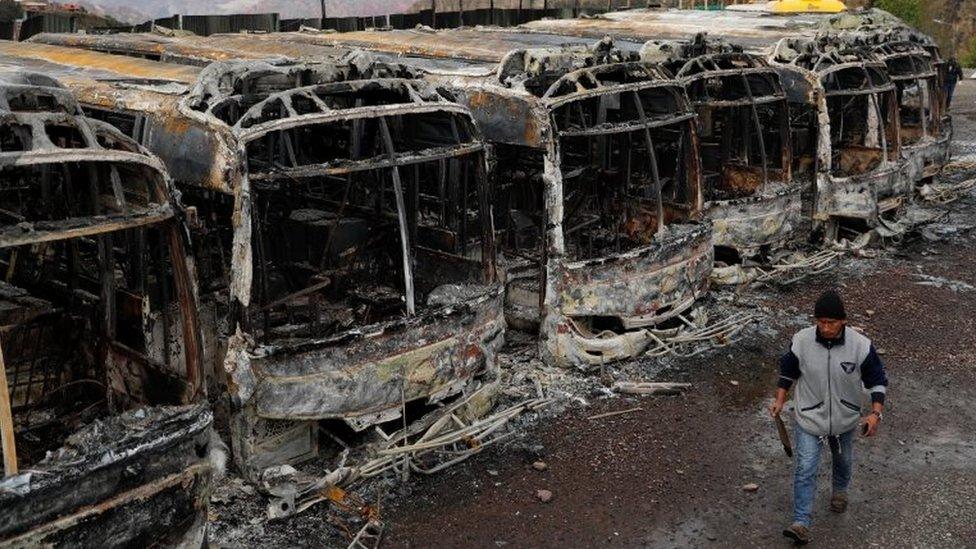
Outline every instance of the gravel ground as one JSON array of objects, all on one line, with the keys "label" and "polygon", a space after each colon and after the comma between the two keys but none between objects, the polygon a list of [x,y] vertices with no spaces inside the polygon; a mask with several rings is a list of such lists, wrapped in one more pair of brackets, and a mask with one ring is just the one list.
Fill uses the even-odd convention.
[{"label": "gravel ground", "polygon": [[[406,486],[386,487],[381,511],[387,528],[383,547],[787,547],[781,531],[790,517],[792,464],[782,451],[773,425],[765,413],[777,376],[777,358],[786,348],[792,333],[809,322],[808,310],[821,290],[838,285],[846,298],[851,322],[874,340],[887,365],[891,383],[887,412],[878,437],[855,441],[855,468],[850,509],[842,516],[826,511],[830,458],[823,460],[814,527],[815,544],[822,546],[935,547],[976,547],[976,411],[971,404],[976,396],[976,232],[964,230],[976,224],[976,194],[955,203],[943,226],[958,233],[937,243],[918,238],[870,259],[848,260],[836,270],[785,289],[752,290],[734,299],[756,305],[767,313],[767,319],[736,346],[693,359],[623,365],[604,374],[626,380],[644,372],[649,379],[692,382],[692,390],[679,397],[607,398],[595,389],[554,417],[528,425],[520,435],[434,477],[414,479]],[[212,540],[221,545],[345,546],[329,524],[330,511],[323,505],[286,522],[262,523],[258,498],[244,494],[232,479],[221,484],[222,501],[213,505]],[[954,110],[958,154],[976,154],[976,81],[966,81],[957,89]],[[615,417],[588,419],[594,414],[641,408]],[[543,504],[535,495],[541,489],[552,491],[553,499]],[[600,386],[599,375],[585,381],[592,390]],[[548,465],[542,472],[531,466],[539,459]],[[758,485],[756,492],[742,489],[750,482]]]}]

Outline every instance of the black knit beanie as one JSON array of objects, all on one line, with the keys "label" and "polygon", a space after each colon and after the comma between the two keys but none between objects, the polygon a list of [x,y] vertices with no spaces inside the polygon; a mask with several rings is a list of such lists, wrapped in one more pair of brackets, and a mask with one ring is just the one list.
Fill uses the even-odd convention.
[{"label": "black knit beanie", "polygon": [[841,320],[846,319],[846,313],[843,302],[839,294],[834,291],[825,291],[818,299],[815,305],[815,309],[814,314],[815,318],[825,318]]}]

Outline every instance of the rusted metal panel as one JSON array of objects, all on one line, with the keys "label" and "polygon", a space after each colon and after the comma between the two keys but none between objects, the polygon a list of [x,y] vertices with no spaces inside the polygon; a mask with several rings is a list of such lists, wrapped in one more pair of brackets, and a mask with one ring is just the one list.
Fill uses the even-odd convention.
[{"label": "rusted metal panel", "polygon": [[550,19],[526,23],[523,27],[528,31],[581,37],[600,38],[605,36],[642,42],[657,39],[685,39],[705,30],[712,36],[726,38],[748,47],[763,48],[784,37],[814,36],[822,23],[828,20],[828,16],[812,14],[779,16],[757,13],[729,11],[677,10],[653,10],[635,9],[625,11],[613,12],[590,18],[570,19]]},{"label": "rusted metal panel", "polygon": [[455,29],[439,31],[435,33],[416,30],[372,31],[362,31],[346,33],[320,33],[312,32],[276,33],[267,37],[277,42],[291,42],[313,45],[352,48],[360,48],[399,55],[435,58],[453,59],[491,63],[499,63],[508,52],[531,45],[538,47],[558,47],[564,45],[582,45],[591,41],[568,37],[558,37],[534,36],[503,29],[480,28],[476,29]]},{"label": "rusted metal panel", "polygon": [[[490,289],[476,301],[460,304],[455,308],[393,324],[365,327],[360,332],[327,341],[309,341],[254,350],[251,365],[255,373],[254,400],[258,416],[274,419],[312,419],[343,418],[358,429],[399,415],[400,401],[444,397],[458,392],[471,378],[490,370],[494,355],[501,345],[504,326],[501,288]],[[423,339],[417,338],[418,330],[423,330]]]},{"label": "rusted metal panel", "polygon": [[[98,71],[108,77],[120,75],[130,78],[139,78],[155,80],[167,80],[186,83],[194,81],[199,70],[186,66],[166,64],[123,56],[111,56],[74,48],[61,48],[38,43],[0,41],[0,55],[13,57],[32,58],[67,67]],[[53,76],[61,78],[68,76],[71,70]]]},{"label": "rusted metal panel", "polygon": [[[646,330],[689,309],[699,297],[708,293],[710,275],[714,259],[711,223],[706,222],[696,226],[681,226],[671,229],[675,234],[661,244],[620,257],[568,264],[560,270],[554,288],[558,293],[560,315],[546,318],[554,324],[552,330],[544,334],[548,351],[560,363],[582,366],[592,366],[633,357],[644,351],[654,339]],[[597,327],[603,319],[614,319],[621,326],[615,330]]]},{"label": "rusted metal panel", "polygon": [[43,33],[32,37],[28,42],[96,51],[107,53],[138,57],[162,62],[204,66],[214,61],[236,59],[258,58],[263,57],[256,55],[250,56],[244,51],[236,52],[232,55],[216,47],[207,47],[204,38],[190,37],[178,39],[150,33],[140,34],[121,33],[117,34],[75,34]]},{"label": "rusted metal panel", "polygon": [[797,240],[802,234],[802,188],[798,183],[775,191],[762,193],[758,196],[730,201],[718,201],[710,204],[706,214],[713,224],[715,244],[731,247],[748,256],[748,251],[761,247],[775,248]]},{"label": "rusted metal panel", "polygon": [[707,248],[711,241],[711,226],[707,223],[674,227],[675,237],[665,242],[617,256],[585,261],[567,262],[559,274],[560,309],[568,318],[600,316],[614,316],[622,318],[628,327],[642,327],[657,324],[688,308],[698,295],[707,292],[707,274],[710,269],[711,255]]}]

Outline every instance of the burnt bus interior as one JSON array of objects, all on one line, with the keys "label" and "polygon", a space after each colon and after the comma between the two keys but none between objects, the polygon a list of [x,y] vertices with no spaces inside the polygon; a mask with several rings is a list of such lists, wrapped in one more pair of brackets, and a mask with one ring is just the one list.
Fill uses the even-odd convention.
[{"label": "burnt bus interior", "polygon": [[[214,97],[191,98],[193,107],[231,126],[246,145],[246,165],[251,191],[253,282],[245,328],[264,342],[293,338],[328,337],[354,328],[415,316],[486,293],[494,275],[494,255],[488,222],[485,150],[469,115],[450,103],[451,97],[416,80],[378,77],[371,80],[356,80],[353,74],[323,79],[314,71],[299,71],[276,67],[266,72],[252,71],[234,81],[234,88]],[[203,270],[227,281],[232,237],[229,223],[220,223],[205,249],[199,251]],[[233,208],[230,198],[215,201],[189,192],[185,200],[197,206],[202,219],[227,219]]]},{"label": "burnt bus interior", "polygon": [[942,118],[942,109],[938,74],[929,53],[916,44],[904,42],[877,46],[874,51],[885,61],[891,80],[896,84],[902,146],[914,146],[928,136],[937,137],[941,136]]},{"label": "burnt bus interior", "polygon": [[[804,196],[808,195],[812,188],[816,179],[817,165],[817,155],[819,140],[819,123],[817,105],[809,102],[788,102],[788,118],[790,130],[791,154],[791,176],[793,180],[802,183]],[[804,199],[803,203],[807,206],[811,205],[812,201]],[[805,210],[805,216],[809,217],[813,212]]]},{"label": "burnt bus interior", "polygon": [[141,153],[137,145],[110,126],[79,117],[77,104],[45,77],[20,83],[3,85],[0,110],[0,323],[0,341],[15,428],[20,468],[29,468],[64,443],[66,437],[82,425],[132,406],[187,403],[197,395],[198,343],[191,285],[181,233],[171,206],[165,180],[157,168],[112,153]]},{"label": "burnt bus interior", "polygon": [[[788,112],[783,94],[772,71],[753,71],[763,66],[756,58],[743,54],[723,54],[694,59],[687,64],[677,76],[681,79],[688,78],[687,93],[699,116],[699,132],[705,201],[719,201],[748,197],[764,190],[771,185],[780,185],[788,179],[788,143],[789,139]],[[740,71],[736,74],[710,76],[709,72],[718,73],[725,71]],[[702,74],[701,78],[693,78],[697,74]]]},{"label": "burnt bus interior", "polygon": [[684,85],[688,98],[696,112],[704,198],[705,202],[731,200],[752,196],[791,180],[790,112],[779,77],[764,59],[744,52],[741,47],[722,40],[710,39],[702,32],[687,42],[647,42],[641,53],[645,60],[666,59],[665,65]]},{"label": "burnt bus interior", "polygon": [[841,178],[870,174],[890,162],[898,162],[900,155],[900,140],[898,128],[898,108],[896,95],[885,67],[871,56],[848,50],[833,50],[801,55],[796,64],[821,75],[821,83],[825,91],[831,132],[831,157],[830,176]]},{"label": "burnt bus interior", "polygon": [[884,162],[898,162],[900,146],[897,122],[897,100],[892,91],[865,92],[889,81],[880,68],[867,66],[850,68],[830,73],[824,83],[827,95],[828,112],[830,116],[832,152],[831,174],[836,177],[847,177],[867,174],[877,170]]},{"label": "burnt bus interior", "polygon": [[[558,145],[563,191],[563,228],[566,260],[581,261],[626,252],[647,245],[671,223],[688,220],[696,216],[698,164],[694,149],[693,117],[679,87],[659,67],[635,61],[593,66],[568,73],[564,70],[540,71],[524,78],[525,88],[547,104]],[[496,227],[502,232],[502,245],[506,252],[543,266],[543,237],[547,215],[543,198],[544,151],[508,145],[497,145],[496,191]]]}]

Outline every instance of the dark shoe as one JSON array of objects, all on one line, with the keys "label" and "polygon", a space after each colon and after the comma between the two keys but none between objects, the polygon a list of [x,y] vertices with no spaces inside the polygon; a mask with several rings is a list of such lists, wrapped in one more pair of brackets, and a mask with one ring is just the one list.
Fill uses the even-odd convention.
[{"label": "dark shoe", "polygon": [[793,523],[783,531],[783,535],[793,541],[797,545],[804,545],[810,542],[812,539],[809,528],[799,523]]},{"label": "dark shoe", "polygon": [[846,510],[848,505],[848,501],[846,493],[840,492],[836,492],[831,497],[829,506],[831,511],[835,513],[844,513]]}]

